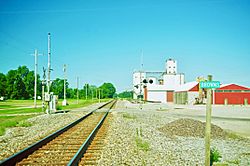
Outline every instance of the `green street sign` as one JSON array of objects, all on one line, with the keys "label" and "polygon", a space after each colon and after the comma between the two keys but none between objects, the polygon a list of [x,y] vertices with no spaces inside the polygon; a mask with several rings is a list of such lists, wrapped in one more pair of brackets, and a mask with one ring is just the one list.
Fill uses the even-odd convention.
[{"label": "green street sign", "polygon": [[211,89],[221,88],[220,87],[220,82],[218,81],[200,81],[200,88]]}]

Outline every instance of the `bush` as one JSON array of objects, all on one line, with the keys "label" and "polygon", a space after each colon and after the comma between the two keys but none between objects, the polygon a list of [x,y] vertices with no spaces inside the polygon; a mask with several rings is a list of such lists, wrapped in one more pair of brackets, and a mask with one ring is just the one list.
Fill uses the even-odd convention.
[{"label": "bush", "polygon": [[212,148],[210,151],[210,165],[212,166],[214,162],[219,162],[222,157],[218,150],[216,148]]}]

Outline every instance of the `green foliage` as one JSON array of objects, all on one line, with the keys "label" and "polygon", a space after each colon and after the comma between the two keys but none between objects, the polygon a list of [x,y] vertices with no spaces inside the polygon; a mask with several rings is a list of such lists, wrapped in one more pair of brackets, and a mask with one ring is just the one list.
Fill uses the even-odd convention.
[{"label": "green foliage", "polygon": [[[55,95],[58,95],[58,98],[62,99],[64,96],[64,79],[56,78],[57,79],[53,81],[51,85],[51,91],[54,92]],[[67,81],[66,83],[66,88],[68,88],[68,84],[69,85]]]},{"label": "green foliage", "polygon": [[28,98],[28,94],[26,90],[26,87],[22,79],[18,74],[16,77],[16,79],[13,86],[13,91],[11,95],[11,98],[14,99],[26,99]]},{"label": "green foliage", "polygon": [[19,122],[18,122],[16,126],[17,127],[29,127],[33,125],[31,123],[24,120],[23,120]]},{"label": "green foliage", "polygon": [[[2,96],[7,98],[8,99],[19,99],[17,100],[26,99],[33,99],[34,93],[34,82],[35,76],[34,71],[30,71],[27,67],[28,66],[20,66],[15,70],[9,70],[7,74],[0,73],[0,97]],[[116,90],[112,83],[104,83],[103,85],[98,88],[94,85],[84,84],[86,85],[82,88],[84,89],[79,89],[79,98],[86,99],[98,98],[99,97],[97,88],[101,90],[101,94],[100,97],[103,98],[112,98],[114,95]],[[51,92],[54,92],[55,95],[58,95],[58,98],[62,99],[64,96],[64,79],[57,78],[57,79],[52,82],[51,85]],[[69,84],[70,83],[66,82],[66,97],[68,98],[72,98],[76,99],[77,97],[77,89],[69,88]],[[37,96],[41,96],[42,92],[42,82],[39,75],[37,75]],[[46,85],[45,87],[45,92],[46,90]]]},{"label": "green foliage", "polygon": [[222,157],[218,150],[214,148],[213,147],[210,151],[210,165],[212,166],[214,162],[219,162]]},{"label": "green foliage", "polygon": [[28,122],[26,120],[32,117],[35,117],[30,115],[28,116],[0,116],[0,136],[4,134],[6,129],[6,128],[13,127],[27,127],[32,125]]},{"label": "green foliage", "polygon": [[136,116],[134,115],[132,115],[128,113],[124,113],[123,116],[123,118],[130,119],[136,119]]},{"label": "green foliage", "polygon": [[133,92],[131,91],[125,91],[118,94],[119,99],[120,98],[124,98],[131,99],[133,96]]},{"label": "green foliage", "polygon": [[5,96],[6,92],[7,85],[7,81],[6,76],[2,73],[0,73],[0,97],[3,96]]},{"label": "green foliage", "polygon": [[103,84],[99,87],[102,91],[102,98],[113,98],[114,94],[115,94],[116,90],[113,84],[111,83],[105,83]]},{"label": "green foliage", "polygon": [[[5,77],[6,81],[6,83],[1,83],[0,84],[1,95],[6,97],[10,99],[29,99],[33,98],[34,92],[34,71],[29,71],[29,69],[25,66],[19,66],[17,70],[9,70]],[[40,77],[41,76],[37,75],[37,82],[38,88],[37,95],[41,95],[41,91],[42,87]],[[2,75],[0,75],[0,81],[3,82],[4,79]],[[5,91],[2,91],[1,88],[4,87],[5,87]]]},{"label": "green foliage", "polygon": [[150,148],[150,146],[148,142],[143,140],[142,138],[143,136],[142,132],[142,128],[138,129],[137,127],[136,129],[136,136],[135,140],[137,148],[144,151],[148,151]]}]

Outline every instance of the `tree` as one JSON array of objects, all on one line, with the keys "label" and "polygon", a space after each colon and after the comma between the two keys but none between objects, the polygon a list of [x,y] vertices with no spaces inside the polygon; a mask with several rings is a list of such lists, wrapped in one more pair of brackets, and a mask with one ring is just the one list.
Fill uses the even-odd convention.
[{"label": "tree", "polygon": [[23,79],[24,83],[26,87],[26,90],[28,94],[28,98],[32,98],[34,95],[34,88],[35,78],[34,71],[30,71],[30,73],[29,71],[27,75],[25,75],[25,77]]},{"label": "tree", "polygon": [[120,93],[119,92],[118,97],[123,98],[132,98],[133,94],[133,92],[131,91],[125,91]]},{"label": "tree", "polygon": [[28,96],[25,85],[20,75],[18,75],[17,74],[16,79],[13,85],[13,91],[11,95],[11,98],[14,99],[27,99],[28,97]]},{"label": "tree", "polygon": [[105,83],[103,84],[99,87],[102,91],[102,98],[113,98],[114,94],[115,94],[116,90],[113,84],[111,83]]},{"label": "tree", "polygon": [[24,81],[27,76],[29,73],[29,68],[28,70],[27,66],[19,66],[17,70],[17,72],[20,76],[23,81]]},{"label": "tree", "polygon": [[6,92],[7,82],[6,76],[2,73],[0,73],[0,98],[2,96],[6,96]]},{"label": "tree", "polygon": [[71,99],[76,98],[76,92],[77,90],[72,88],[68,88],[67,90],[66,97],[69,98],[73,98]]},{"label": "tree", "polygon": [[11,98],[13,92],[14,86],[14,82],[16,81],[17,71],[15,70],[12,70],[8,71],[8,72],[6,76],[7,82],[6,90],[7,98]]},{"label": "tree", "polygon": [[[55,95],[58,95],[58,98],[62,99],[64,96],[64,79],[55,78],[57,79],[53,81],[51,85],[51,92],[54,92]],[[67,89],[69,84],[68,83],[66,80],[66,89]]]}]

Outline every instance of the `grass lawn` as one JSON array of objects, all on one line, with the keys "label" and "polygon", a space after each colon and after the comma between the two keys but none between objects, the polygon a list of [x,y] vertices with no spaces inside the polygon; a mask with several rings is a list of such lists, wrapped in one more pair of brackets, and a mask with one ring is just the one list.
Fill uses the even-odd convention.
[{"label": "grass lawn", "polygon": [[[21,108],[25,106],[33,106],[33,100],[9,100],[5,101],[1,101],[0,104],[0,136],[3,135],[8,127],[27,127],[32,125],[24,120],[33,117],[38,115],[23,115],[21,114],[28,113],[42,113],[42,109],[41,107],[37,108]],[[92,100],[79,100],[79,104],[76,103],[78,102],[74,99],[70,99],[66,101],[70,104],[66,106],[62,106],[62,100],[59,100],[58,105],[58,110],[68,110],[70,109],[84,107],[100,101],[96,99]],[[101,102],[105,102],[111,100],[109,99],[102,99]],[[8,114],[18,114],[20,115],[7,116],[5,115]],[[41,106],[41,101],[38,101],[38,106]]]},{"label": "grass lawn", "polygon": [[[0,109],[10,108],[21,107],[30,107],[34,106],[34,100],[8,100],[4,101],[0,101]],[[37,100],[37,104],[40,105],[41,105],[42,101],[41,100]]]},{"label": "grass lawn", "polygon": [[[58,108],[62,110],[67,109],[79,108],[83,107],[96,103],[100,102],[99,101],[98,99],[88,100],[79,100],[79,104],[76,103],[78,102],[74,99],[71,99],[67,100],[67,101],[69,105],[65,106],[62,106],[62,101],[64,100],[59,100],[58,104]],[[101,102],[105,102],[111,100],[109,99],[102,99]]]},{"label": "grass lawn", "polygon": [[0,136],[5,134],[6,128],[11,127],[27,127],[32,125],[29,122],[25,121],[27,119],[36,116],[34,115],[26,115],[22,116],[0,116]]}]

